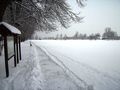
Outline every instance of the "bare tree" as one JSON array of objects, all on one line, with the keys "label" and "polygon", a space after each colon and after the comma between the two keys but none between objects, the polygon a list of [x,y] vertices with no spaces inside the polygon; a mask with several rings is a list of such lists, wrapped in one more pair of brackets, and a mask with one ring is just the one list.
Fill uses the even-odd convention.
[{"label": "bare tree", "polygon": [[73,35],[73,39],[79,39],[79,32],[76,32],[74,36]]},{"label": "bare tree", "polygon": [[60,35],[60,39],[62,40],[63,39],[63,35],[61,33]]},{"label": "bare tree", "polygon": [[109,27],[107,27],[106,26],[105,31],[103,34],[102,39],[117,39],[118,37],[117,32],[111,31],[113,30]]},{"label": "bare tree", "polygon": [[67,38],[69,37],[65,34],[63,38],[65,40],[69,39]]}]

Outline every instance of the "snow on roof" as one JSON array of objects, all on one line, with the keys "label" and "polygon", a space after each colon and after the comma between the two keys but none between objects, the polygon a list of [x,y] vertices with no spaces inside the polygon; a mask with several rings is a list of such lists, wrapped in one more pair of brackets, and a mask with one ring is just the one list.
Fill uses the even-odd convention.
[{"label": "snow on roof", "polygon": [[5,22],[0,22],[0,25],[4,25],[9,31],[15,34],[21,34],[20,30],[13,26]]}]

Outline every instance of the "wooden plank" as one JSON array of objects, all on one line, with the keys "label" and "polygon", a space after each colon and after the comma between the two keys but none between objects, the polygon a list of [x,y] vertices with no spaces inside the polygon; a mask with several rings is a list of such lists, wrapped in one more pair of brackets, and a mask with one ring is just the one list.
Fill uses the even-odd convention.
[{"label": "wooden plank", "polygon": [[8,60],[9,60],[13,57],[15,56],[13,55],[9,57]]}]

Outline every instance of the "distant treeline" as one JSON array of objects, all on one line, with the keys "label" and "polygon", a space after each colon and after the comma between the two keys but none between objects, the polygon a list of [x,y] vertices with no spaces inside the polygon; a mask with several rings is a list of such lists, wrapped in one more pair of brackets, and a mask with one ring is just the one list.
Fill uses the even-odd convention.
[{"label": "distant treeline", "polygon": [[85,34],[80,34],[82,33],[77,32],[72,36],[67,36],[67,34],[62,35],[64,34],[57,34],[56,37],[50,37],[44,38],[42,39],[47,39],[52,40],[50,39],[57,40],[67,40],[71,39],[76,40],[78,39],[83,40],[120,40],[120,36],[118,36],[117,32],[113,31],[110,27],[107,27],[102,35],[99,33],[94,33],[93,35],[93,33],[89,35]]}]

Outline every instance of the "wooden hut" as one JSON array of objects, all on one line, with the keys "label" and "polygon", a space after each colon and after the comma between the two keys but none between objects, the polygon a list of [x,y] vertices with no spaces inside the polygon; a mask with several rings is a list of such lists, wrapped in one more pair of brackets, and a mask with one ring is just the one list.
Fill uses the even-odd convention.
[{"label": "wooden hut", "polygon": [[14,64],[15,68],[16,66],[19,62],[20,59],[21,61],[21,50],[20,37],[21,33],[18,29],[11,25],[5,22],[0,22],[0,34],[3,39],[4,53],[5,59],[5,63],[6,77],[10,76],[9,75],[9,70],[8,61],[11,60],[12,57],[14,57]]}]

